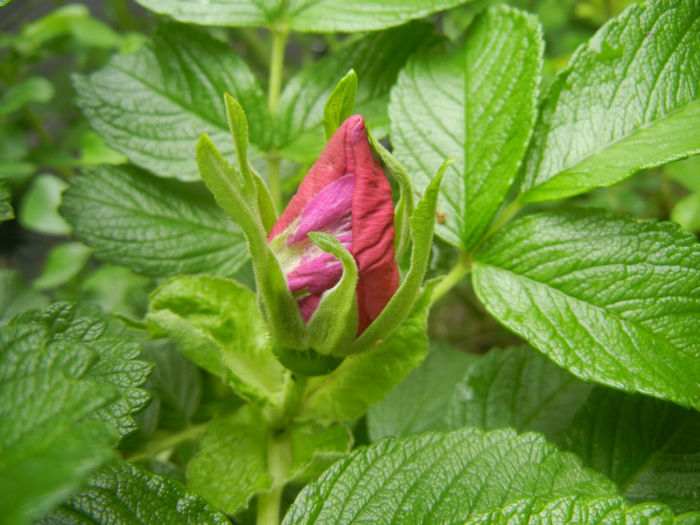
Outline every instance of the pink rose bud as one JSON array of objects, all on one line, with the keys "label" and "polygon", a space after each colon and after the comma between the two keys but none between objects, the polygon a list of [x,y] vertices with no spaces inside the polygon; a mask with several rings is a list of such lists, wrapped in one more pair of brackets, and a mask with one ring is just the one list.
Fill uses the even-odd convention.
[{"label": "pink rose bud", "polygon": [[394,256],[394,214],[391,188],[386,176],[373,157],[362,116],[355,115],[348,118],[332,136],[321,155],[305,177],[297,192],[268,235],[268,240],[285,274],[290,291],[296,297],[304,321],[308,322],[317,308],[324,293],[336,285],[342,276],[343,268],[339,260],[314,245],[308,237],[308,232],[322,232],[333,236],[352,254],[356,262],[359,275],[356,290],[358,314],[358,336],[379,315],[398,287],[398,271]]}]

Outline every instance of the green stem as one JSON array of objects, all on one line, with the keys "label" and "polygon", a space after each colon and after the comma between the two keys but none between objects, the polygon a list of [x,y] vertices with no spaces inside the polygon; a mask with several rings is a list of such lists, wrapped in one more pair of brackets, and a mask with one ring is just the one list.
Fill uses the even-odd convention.
[{"label": "green stem", "polygon": [[[483,241],[489,237],[498,230],[500,229],[516,215],[524,206],[520,201],[517,200],[512,202],[508,205],[491,225],[490,227],[482,237],[477,245],[477,246],[483,243]],[[476,247],[472,250],[475,251]]]},{"label": "green stem", "polygon": [[280,175],[280,169],[281,157],[279,153],[273,150],[267,154],[268,172],[268,180],[271,197],[275,206],[276,210],[283,210],[282,201],[282,195]]},{"label": "green stem", "polygon": [[[278,105],[283,76],[285,51],[289,29],[285,26],[275,26],[270,29],[273,36],[273,40],[270,64],[268,91],[268,104],[271,115],[275,114]],[[268,168],[268,180],[273,201],[278,210],[282,210],[282,197],[280,177],[280,167],[281,157],[278,152],[274,150],[269,151],[267,156]]]},{"label": "green stem", "polygon": [[289,436],[286,432],[279,435],[272,434],[268,437],[267,468],[272,479],[273,487],[269,492],[258,494],[258,501],[257,516],[256,525],[278,525],[280,517],[280,508],[281,498],[289,470],[291,459],[291,445]]},{"label": "green stem", "polygon": [[154,457],[161,452],[175,447],[181,443],[187,441],[197,438],[206,430],[207,422],[187,427],[181,431],[158,440],[148,443],[143,450],[132,455],[128,459],[129,462],[135,462],[150,459]]},{"label": "green stem", "polygon": [[471,270],[471,260],[468,254],[462,254],[458,262],[455,266],[437,285],[434,289],[431,299],[431,304],[434,304],[452,288],[462,280]]}]

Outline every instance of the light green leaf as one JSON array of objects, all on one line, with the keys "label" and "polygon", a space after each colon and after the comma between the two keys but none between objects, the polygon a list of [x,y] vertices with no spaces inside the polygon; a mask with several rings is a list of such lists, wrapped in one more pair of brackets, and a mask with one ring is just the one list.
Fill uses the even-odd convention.
[{"label": "light green leaf", "polygon": [[272,353],[265,324],[258,310],[255,293],[231,280],[206,276],[180,276],[167,281],[152,294],[148,320],[174,340],[187,357],[210,372],[220,376],[230,384],[243,396],[275,405],[279,405],[288,374]]},{"label": "light green leaf", "polygon": [[226,517],[197,495],[187,490],[179,483],[168,478],[156,475],[124,462],[117,462],[101,469],[90,477],[87,487],[50,514],[37,522],[41,525],[71,524],[76,525],[96,525],[108,523],[223,525],[231,523]]},{"label": "light green leaf", "polygon": [[671,219],[685,229],[691,231],[700,231],[700,191],[689,195],[677,202],[671,212]]},{"label": "light green leaf", "polygon": [[31,185],[25,193],[18,210],[18,220],[23,227],[41,233],[53,235],[62,235],[70,232],[70,226],[58,213],[58,207],[61,201],[61,194],[67,186],[66,182],[55,176],[47,174],[42,174],[32,179]]},{"label": "light green leaf", "polygon": [[634,4],[599,30],[589,43],[578,49],[567,68],[552,86],[541,112],[521,187],[521,200],[527,202],[557,199],[612,185],[643,169],[659,165],[700,151],[700,92],[697,88],[700,78],[700,6],[695,0],[666,0]]},{"label": "light green leaf", "polygon": [[455,350],[445,343],[436,342],[430,344],[430,351],[421,365],[409,373],[403,381],[378,403],[370,407],[367,413],[368,434],[372,441],[389,436],[401,437],[430,430],[442,430],[443,419],[447,404],[452,396],[456,385],[468,369],[478,361],[478,356]]},{"label": "light green leaf", "polygon": [[0,179],[0,223],[14,218],[14,211],[11,204],[12,202],[12,196],[10,188],[8,181],[4,179]]},{"label": "light green leaf", "polygon": [[83,169],[84,176],[73,178],[63,198],[61,212],[73,226],[73,235],[93,248],[97,258],[131,268],[140,273],[161,277],[186,273],[206,273],[232,276],[249,258],[243,235],[200,187],[173,181],[165,182],[133,167],[102,166]]},{"label": "light green leaf", "polygon": [[501,6],[488,11],[476,21],[461,44],[441,43],[418,53],[408,61],[391,93],[389,112],[391,119],[391,136],[397,158],[404,164],[416,190],[422,193],[445,158],[454,157],[458,160],[446,173],[438,209],[443,219],[435,231],[440,237],[454,245],[470,248],[483,234],[506,197],[526,149],[536,117],[536,107],[542,64],[543,41],[540,26],[534,17],[511,8]]},{"label": "light green leaf", "polygon": [[76,242],[61,244],[53,248],[49,253],[41,275],[34,281],[33,286],[37,289],[42,290],[54,288],[66,283],[78,275],[85,266],[91,254],[91,249],[82,244]]},{"label": "light green leaf", "polygon": [[311,162],[317,159],[326,143],[323,124],[324,108],[339,79],[351,68],[356,72],[359,82],[353,111],[362,114],[378,140],[387,135],[388,129],[387,107],[389,90],[394,83],[400,69],[410,54],[426,41],[432,33],[430,25],[423,23],[412,23],[380,33],[375,33],[327,57],[300,71],[288,81],[281,95],[277,111],[275,143],[286,158],[301,162]]},{"label": "light green leaf", "polygon": [[125,164],[128,160],[126,157],[117,151],[107,146],[104,138],[96,132],[87,128],[80,138],[80,158],[78,164],[82,166],[86,166],[104,164]]},{"label": "light green leaf", "polygon": [[15,269],[0,269],[0,326],[8,321],[15,315],[26,310],[33,308],[42,308],[48,305],[49,298],[24,284],[20,271]]},{"label": "light green leaf", "polygon": [[456,429],[468,426],[476,426],[487,430],[508,427],[521,431],[531,430],[544,433],[550,440],[569,427],[576,411],[587,399],[593,386],[582,382],[533,349],[525,346],[502,349],[493,349],[469,368],[453,390],[451,398],[446,403],[443,429]]},{"label": "light green leaf", "polygon": [[351,116],[357,91],[357,87],[358,81],[356,72],[351,68],[350,71],[340,80],[327,100],[324,110],[324,115],[323,119],[325,130],[325,137],[328,141],[335,132],[346,119]]},{"label": "light green leaf", "polygon": [[137,0],[141,5],[161,14],[166,14],[181,21],[205,25],[238,26],[248,26],[252,27],[269,26],[285,23],[294,31],[303,32],[353,32],[381,29],[402,24],[410,20],[428,16],[436,12],[449,9],[468,0],[385,0],[381,2],[374,0],[292,0],[288,2],[281,0],[211,0],[205,3],[191,0]]},{"label": "light green leaf", "polygon": [[154,286],[153,281],[149,278],[134,273],[127,268],[109,265],[103,265],[80,281],[79,286],[85,300],[100,307],[102,310],[134,319],[142,319],[148,309],[148,293]]},{"label": "light green leaf", "polygon": [[462,523],[475,515],[502,510],[515,503],[529,502],[533,511],[537,512],[564,497],[578,496],[584,503],[595,505],[596,498],[617,496],[614,485],[600,474],[582,468],[578,459],[572,454],[560,451],[536,434],[517,435],[511,430],[498,430],[487,433],[475,428],[468,428],[449,433],[429,433],[400,439],[388,438],[354,452],[337,463],[301,492],[286,517],[284,524],[391,523]]},{"label": "light green leaf", "polygon": [[262,147],[267,146],[271,124],[265,97],[250,69],[228,46],[191,27],[164,23],[156,29],[152,42],[143,46],[136,54],[116,56],[100,70],[88,76],[75,76],[74,82],[78,95],[77,102],[92,125],[106,140],[108,145],[122,152],[134,163],[164,177],[174,177],[184,180],[195,180],[199,178],[195,155],[196,140],[202,132],[208,133],[226,156],[234,159],[235,153],[226,121],[223,102],[223,94],[229,90],[245,109],[251,123],[250,135],[252,142]]},{"label": "light green leaf", "polygon": [[668,173],[672,179],[680,183],[693,192],[700,192],[700,156],[693,156],[683,160],[674,162],[664,166],[664,171]]},{"label": "light green leaf", "polygon": [[23,81],[7,89],[0,98],[0,116],[5,116],[18,110],[30,103],[41,103],[49,101],[54,95],[53,85],[49,81],[42,77],[34,77],[25,78]]},{"label": "light green leaf", "polygon": [[574,210],[528,215],[492,235],[475,255],[473,278],[476,294],[492,315],[554,361],[582,379],[595,381],[630,392],[640,392],[700,409],[700,340],[697,335],[700,331],[700,249],[694,236],[681,230],[675,224],[633,220],[627,216],[592,210]]},{"label": "light green leaf", "polygon": [[578,412],[566,436],[565,447],[580,456],[585,465],[604,474],[617,483],[622,494],[631,502],[660,501],[669,505],[677,512],[700,510],[697,494],[700,489],[700,414],[677,406],[670,403],[639,395],[630,395],[597,386],[587,402]]},{"label": "light green leaf", "polygon": [[291,459],[288,476],[288,480],[306,480],[316,478],[334,462],[342,456],[349,452],[353,443],[353,436],[349,428],[342,424],[336,424],[325,426],[315,422],[295,423],[289,431],[289,438],[291,450]]}]

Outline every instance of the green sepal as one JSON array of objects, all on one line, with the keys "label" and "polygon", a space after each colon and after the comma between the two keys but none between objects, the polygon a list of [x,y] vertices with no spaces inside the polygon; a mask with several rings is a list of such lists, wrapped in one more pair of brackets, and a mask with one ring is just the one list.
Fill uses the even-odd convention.
[{"label": "green sepal", "polygon": [[260,309],[267,323],[274,341],[281,346],[297,349],[307,348],[305,327],[295,299],[289,291],[282,269],[267,243],[266,232],[260,217],[243,196],[236,185],[236,174],[216,148],[206,134],[202,134],[197,144],[197,160],[202,178],[220,206],[239,226],[246,237],[253,265]]},{"label": "green sepal", "polygon": [[350,69],[346,75],[340,80],[329,97],[325,105],[323,121],[325,129],[326,140],[329,140],[334,133],[339,127],[352,113],[358,86],[358,80],[357,75],[354,69]]},{"label": "green sepal", "polygon": [[409,314],[420,294],[421,287],[431,251],[432,241],[436,218],[437,204],[440,185],[445,171],[456,159],[450,158],[445,161],[427,188],[423,197],[416,207],[409,220],[409,225],[412,243],[410,267],[403,281],[397,291],[379,315],[353,343],[344,349],[342,355],[348,355],[364,351],[389,336],[392,332]]},{"label": "green sepal", "polygon": [[395,178],[399,185],[400,196],[395,211],[395,257],[397,261],[400,260],[403,254],[409,245],[411,238],[409,221],[414,210],[413,193],[413,187],[406,171],[397,159],[368,131],[368,135],[371,145],[378,154],[390,173]]},{"label": "green sepal", "polygon": [[333,255],[340,260],[343,266],[343,274],[339,282],[330,290],[325,293],[318,307],[307,324],[310,347],[324,355],[335,355],[337,351],[351,343],[357,334],[358,320],[358,312],[356,300],[356,291],[358,272],[354,258],[341,244],[335,237],[319,232],[310,232],[309,237],[313,243],[324,251]]},{"label": "green sepal", "polygon": [[325,375],[330,373],[338,367],[344,359],[330,355],[323,355],[311,349],[303,350],[297,350],[285,348],[277,346],[273,346],[273,352],[281,364],[289,370],[295,373],[311,377]]}]

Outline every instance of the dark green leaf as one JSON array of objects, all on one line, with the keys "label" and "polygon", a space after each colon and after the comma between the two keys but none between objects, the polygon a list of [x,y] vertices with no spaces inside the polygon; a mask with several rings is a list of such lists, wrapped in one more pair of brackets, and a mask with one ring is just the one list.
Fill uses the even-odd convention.
[{"label": "dark green leaf", "polygon": [[617,183],[642,169],[659,165],[700,151],[700,92],[697,88],[700,78],[700,5],[694,0],[665,0],[631,5],[625,12],[602,27],[589,43],[579,48],[550,90],[537,125],[521,188],[523,201],[537,201],[561,198]]},{"label": "dark green leaf", "polygon": [[404,164],[416,190],[422,193],[445,158],[454,157],[458,160],[446,173],[438,209],[444,218],[435,230],[438,235],[455,246],[471,247],[486,229],[504,200],[523,157],[535,118],[543,45],[541,30],[536,18],[511,8],[499,7],[490,10],[475,22],[461,45],[441,43],[417,54],[406,64],[391,95],[390,113],[392,138],[397,158]]},{"label": "dark green leaf", "polygon": [[584,380],[592,380],[631,392],[641,392],[700,409],[700,338],[700,248],[694,236],[681,230],[673,223],[635,220],[627,216],[592,210],[573,210],[528,215],[491,236],[475,256],[473,276],[476,293],[491,314],[557,363]]},{"label": "dark green leaf", "polygon": [[186,273],[206,273],[231,276],[248,258],[245,240],[239,230],[200,188],[173,181],[162,181],[140,170],[125,166],[102,166],[83,169],[84,175],[73,179],[63,198],[61,212],[73,226],[74,235],[93,248],[97,257],[115,264],[127,266],[138,272],[161,277]]},{"label": "dark green leaf", "polygon": [[106,138],[108,144],[125,154],[131,161],[164,177],[174,177],[184,180],[199,179],[195,156],[195,146],[198,136],[204,132],[208,133],[226,156],[233,158],[235,154],[225,116],[223,98],[225,92],[231,92],[244,108],[251,124],[250,136],[253,143],[265,147],[269,138],[270,120],[264,95],[247,65],[226,45],[193,28],[166,23],[156,30],[152,42],[134,54],[116,56],[103,69],[88,76],[76,76],[77,102],[94,128]]},{"label": "dark green leaf", "polygon": [[42,525],[94,525],[135,523],[146,525],[185,525],[224,525],[230,523],[226,517],[197,495],[185,489],[181,484],[170,479],[152,474],[144,470],[124,462],[117,462],[102,469],[93,475],[88,482],[88,487],[63,504],[51,514],[38,521]]}]

